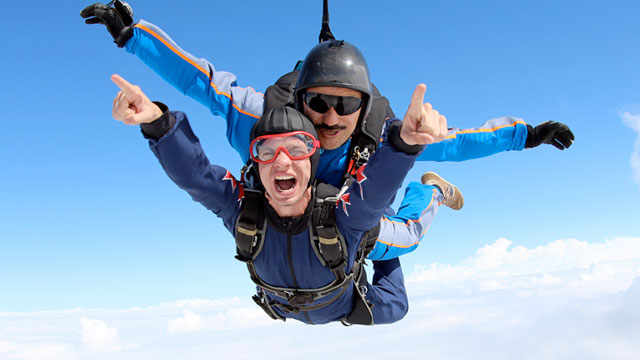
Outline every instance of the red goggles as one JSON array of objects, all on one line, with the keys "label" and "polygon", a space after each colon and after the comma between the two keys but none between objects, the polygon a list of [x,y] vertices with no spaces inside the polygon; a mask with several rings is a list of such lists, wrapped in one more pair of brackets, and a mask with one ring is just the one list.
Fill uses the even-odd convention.
[{"label": "red goggles", "polygon": [[296,131],[286,133],[265,135],[257,137],[251,142],[250,149],[251,158],[258,163],[270,163],[274,161],[282,150],[291,160],[302,160],[311,157],[320,146],[320,142],[315,137],[309,133],[304,131]]}]

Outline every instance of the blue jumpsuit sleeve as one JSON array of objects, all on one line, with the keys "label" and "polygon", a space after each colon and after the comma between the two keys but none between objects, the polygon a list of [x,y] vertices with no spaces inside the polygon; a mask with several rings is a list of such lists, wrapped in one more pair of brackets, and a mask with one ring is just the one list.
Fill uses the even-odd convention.
[{"label": "blue jumpsuit sleeve", "polygon": [[193,132],[185,114],[181,112],[172,112],[177,120],[174,128],[158,140],[149,139],[150,148],[159,161],[164,170],[174,183],[189,194],[193,200],[200,203],[221,218],[229,231],[233,234],[235,220],[239,212],[240,199],[242,195],[242,187],[229,171],[219,166],[211,165],[200,144],[199,140]]},{"label": "blue jumpsuit sleeve", "polygon": [[229,142],[240,155],[244,161],[248,160],[248,152],[251,127],[263,113],[264,96],[250,87],[238,87],[236,76],[230,72],[217,71],[213,65],[205,59],[195,57],[181,48],[165,33],[158,27],[141,19],[134,27],[133,36],[126,44],[126,50],[135,55],[166,81],[184,94],[194,99],[210,109],[213,114],[223,117],[226,121],[227,128],[226,135]]},{"label": "blue jumpsuit sleeve", "polygon": [[441,142],[427,146],[417,161],[462,161],[489,156],[503,151],[520,150],[524,148],[527,135],[526,123],[522,119],[514,117],[500,117],[488,121],[479,127],[468,129],[459,129],[455,128],[449,129],[448,136]]},{"label": "blue jumpsuit sleeve", "polygon": [[[384,216],[381,221],[381,228],[374,249],[367,257],[372,260],[386,260],[395,258],[415,250],[431,225],[442,201],[442,194],[432,186],[425,185],[415,182],[408,184],[405,196],[399,209],[397,215]],[[440,143],[428,145],[418,159],[422,161],[461,161],[488,156],[502,151],[523,150],[527,134],[526,124],[522,119],[510,117],[504,117],[489,120],[480,127],[471,129],[450,129],[447,138]],[[385,133],[382,140],[386,140]]]}]

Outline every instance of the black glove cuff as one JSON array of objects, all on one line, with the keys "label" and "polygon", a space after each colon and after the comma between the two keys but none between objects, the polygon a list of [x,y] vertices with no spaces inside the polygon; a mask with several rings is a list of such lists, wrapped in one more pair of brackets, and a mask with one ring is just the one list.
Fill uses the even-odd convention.
[{"label": "black glove cuff", "polygon": [[143,135],[147,138],[158,140],[167,133],[175,126],[176,120],[173,114],[169,110],[167,106],[163,103],[154,101],[153,103],[159,107],[163,113],[159,118],[150,123],[145,123],[140,125]]},{"label": "black glove cuff", "polygon": [[120,34],[114,40],[114,41],[117,45],[117,46],[121,48],[125,46],[127,42],[133,35],[133,31],[134,27],[132,26],[125,26],[120,32]]},{"label": "black glove cuff", "polygon": [[534,127],[530,126],[532,125],[527,124],[527,136],[525,142],[525,149],[532,148],[537,146],[541,144],[537,143],[536,145],[536,137]]},{"label": "black glove cuff", "polygon": [[387,139],[394,148],[410,155],[414,155],[419,153],[424,147],[424,145],[410,145],[405,142],[400,136],[400,131],[402,124],[402,122],[398,120],[392,122],[389,128],[387,135]]}]

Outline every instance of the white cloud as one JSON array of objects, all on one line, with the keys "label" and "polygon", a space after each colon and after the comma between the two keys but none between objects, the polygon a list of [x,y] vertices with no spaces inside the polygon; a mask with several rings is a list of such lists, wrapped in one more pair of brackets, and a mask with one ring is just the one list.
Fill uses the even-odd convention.
[{"label": "white cloud", "polygon": [[167,329],[168,333],[181,333],[199,331],[203,330],[203,324],[204,322],[201,316],[189,310],[183,310],[183,317],[178,318],[170,320],[168,324]]},{"label": "white cloud", "polygon": [[640,359],[640,276],[640,238],[617,238],[600,243],[587,243],[572,239],[557,240],[531,249],[514,245],[509,239],[498,239],[458,264],[432,264],[420,266],[406,276],[411,308],[406,318],[393,325],[366,327],[344,327],[339,324],[308,326],[290,320],[285,323],[271,320],[247,298],[208,300],[183,300],[150,307],[118,310],[82,309],[27,313],[0,313],[0,359],[168,359],[253,358],[272,359],[293,356],[325,360],[339,352],[344,357],[375,359],[401,358],[458,359]]},{"label": "white cloud", "polygon": [[430,294],[456,290],[467,293],[475,291],[516,290],[522,295],[536,291],[555,291],[584,296],[618,292],[627,288],[636,276],[640,276],[640,241],[635,238],[619,238],[603,243],[590,244],[573,239],[557,240],[546,245],[530,249],[521,246],[511,247],[512,242],[506,239],[500,239],[478,250],[475,255],[466,259],[457,265],[435,263],[427,265],[417,266],[407,278],[407,287],[420,294]]},{"label": "white cloud", "polygon": [[633,150],[631,155],[630,162],[634,178],[637,184],[640,185],[640,114],[628,112],[624,112],[622,116],[624,123],[636,132],[638,136],[633,146]]},{"label": "white cloud", "polygon": [[273,321],[269,318],[265,316],[264,312],[247,299],[234,298],[215,302],[207,302],[206,300],[186,301],[180,301],[172,304],[182,308],[182,316],[169,321],[166,329],[168,334],[172,334],[221,330],[238,329],[263,326],[274,325]]},{"label": "white cloud", "polygon": [[119,337],[117,328],[109,326],[103,321],[92,319],[82,316],[79,321],[81,328],[81,342],[92,350],[105,351],[117,351],[123,348]]}]

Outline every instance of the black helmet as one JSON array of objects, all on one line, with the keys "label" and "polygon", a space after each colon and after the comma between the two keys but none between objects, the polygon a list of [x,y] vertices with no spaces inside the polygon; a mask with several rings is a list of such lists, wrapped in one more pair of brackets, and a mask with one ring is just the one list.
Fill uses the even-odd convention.
[{"label": "black helmet", "polygon": [[[251,131],[251,142],[259,136],[286,133],[296,131],[304,131],[312,135],[316,139],[318,139],[318,135],[313,123],[303,114],[290,106],[278,106],[265,113],[261,117],[254,125]],[[309,158],[311,162],[311,168],[308,186],[312,184],[315,179],[315,174],[319,163],[320,155],[319,149],[316,149],[313,155]],[[250,160],[255,171],[256,178],[260,181],[256,161]]]},{"label": "black helmet", "polygon": [[308,88],[325,86],[346,88],[358,91],[363,94],[363,109],[358,120],[359,124],[367,116],[371,106],[371,86],[368,67],[365,59],[361,52],[353,45],[343,40],[329,40],[316,45],[307,55],[302,65],[295,89],[295,106],[300,111],[304,111],[302,96]]}]

